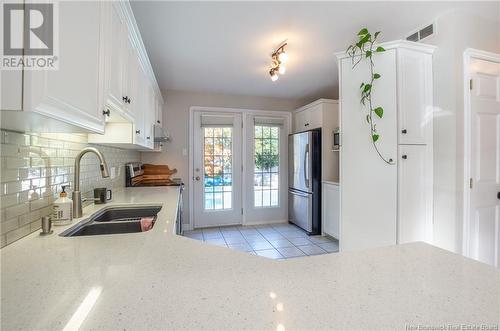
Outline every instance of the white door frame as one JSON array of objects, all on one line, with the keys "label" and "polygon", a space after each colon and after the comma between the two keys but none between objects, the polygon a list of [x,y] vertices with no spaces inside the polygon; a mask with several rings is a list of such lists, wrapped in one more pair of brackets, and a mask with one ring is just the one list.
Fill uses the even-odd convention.
[{"label": "white door frame", "polygon": [[[279,115],[285,117],[288,124],[288,128],[291,128],[292,119],[292,115],[291,111],[278,111],[262,110],[237,108],[215,107],[191,106],[189,109],[189,139],[188,143],[189,151],[189,173],[188,171],[189,185],[188,193],[189,201],[189,223],[184,226],[185,230],[192,230],[194,225],[194,192],[193,188],[194,182],[194,153],[193,149],[194,143],[193,139],[194,135],[194,116],[195,112],[239,113],[242,114],[243,127],[246,128],[247,124],[246,114],[250,114],[264,116],[274,116]],[[247,144],[244,143],[242,147],[242,164],[246,165],[246,154]],[[246,208],[243,208],[242,225],[246,225]],[[242,205],[243,207],[246,200],[246,190],[242,189]],[[246,129],[242,131],[242,140],[243,142],[247,141]],[[242,176],[242,188],[246,187],[246,181],[245,176]],[[287,132],[288,135],[291,132]]]},{"label": "white door frame", "polygon": [[463,225],[462,248],[462,255],[469,257],[470,255],[470,244],[469,240],[470,228],[470,190],[471,166],[471,111],[470,88],[471,73],[470,68],[471,60],[474,59],[483,60],[493,62],[500,63],[500,54],[469,48],[464,51],[463,60],[464,79],[463,82],[464,104],[464,162],[463,185]]}]

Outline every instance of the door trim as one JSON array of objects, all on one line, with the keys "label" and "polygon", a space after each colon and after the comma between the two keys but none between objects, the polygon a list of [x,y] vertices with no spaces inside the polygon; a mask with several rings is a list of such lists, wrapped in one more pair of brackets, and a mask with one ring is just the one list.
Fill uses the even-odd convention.
[{"label": "door trim", "polygon": [[[187,182],[189,183],[188,191],[189,220],[189,224],[183,224],[185,230],[192,230],[194,225],[194,192],[193,188],[194,174],[194,153],[193,149],[194,143],[193,139],[194,133],[194,116],[195,112],[199,112],[238,113],[244,115],[248,114],[266,116],[275,116],[278,114],[286,118],[290,129],[292,122],[292,113],[293,109],[281,111],[263,110],[238,108],[216,107],[194,106],[189,107],[189,130],[188,151],[189,165]],[[243,144],[242,149],[242,164],[245,165],[246,161],[247,144]],[[246,209],[243,207],[242,221],[242,225],[248,224],[246,220]],[[242,206],[245,206],[244,201],[246,201],[246,190],[242,189]],[[242,142],[248,141],[247,140],[246,130],[242,130]],[[242,116],[242,124],[245,129],[247,126],[247,121],[246,116]],[[242,176],[242,188],[244,188],[246,184],[245,176]]]},{"label": "door trim", "polygon": [[463,83],[464,105],[464,155],[463,190],[463,220],[462,251],[462,255],[470,257],[470,212],[470,183],[469,181],[471,177],[471,114],[470,81],[471,77],[470,66],[471,60],[474,59],[483,60],[493,62],[500,63],[500,54],[498,54],[477,49],[467,48],[463,54],[463,66],[464,78]]}]

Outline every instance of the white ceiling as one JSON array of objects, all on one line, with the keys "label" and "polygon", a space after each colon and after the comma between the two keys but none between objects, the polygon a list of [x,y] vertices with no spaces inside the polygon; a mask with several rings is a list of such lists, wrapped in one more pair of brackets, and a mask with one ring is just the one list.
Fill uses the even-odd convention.
[{"label": "white ceiling", "polygon": [[[158,81],[161,89],[185,90],[233,94],[295,98],[335,97],[337,89],[337,71],[334,53],[343,50],[353,41],[358,30],[365,26],[371,30],[382,30],[382,41],[404,38],[407,33],[428,23],[447,11],[460,8],[480,13],[489,12],[498,13],[498,3],[458,2],[195,2],[133,1],[132,7]],[[289,62],[286,74],[273,84],[269,78],[270,53],[283,39],[288,39]]]}]

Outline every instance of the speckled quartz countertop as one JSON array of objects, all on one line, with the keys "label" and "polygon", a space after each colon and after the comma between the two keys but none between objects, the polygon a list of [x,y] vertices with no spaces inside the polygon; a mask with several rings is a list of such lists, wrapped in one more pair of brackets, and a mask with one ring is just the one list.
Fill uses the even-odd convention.
[{"label": "speckled quartz countertop", "polygon": [[[162,204],[163,208],[153,229],[144,233],[66,238],[56,235],[68,227],[56,228],[56,234],[44,237],[33,234],[1,250],[1,330],[65,330],[80,328],[86,330],[201,330],[306,330],[339,329],[373,330],[402,329],[417,325],[438,327],[449,325],[498,325],[500,317],[500,271],[488,266],[422,243],[409,244],[366,251],[324,255],[280,261],[271,260],[177,236],[172,232],[177,205],[178,187],[132,188],[115,194],[113,204]],[[84,209],[85,216],[96,211],[95,206]]]}]

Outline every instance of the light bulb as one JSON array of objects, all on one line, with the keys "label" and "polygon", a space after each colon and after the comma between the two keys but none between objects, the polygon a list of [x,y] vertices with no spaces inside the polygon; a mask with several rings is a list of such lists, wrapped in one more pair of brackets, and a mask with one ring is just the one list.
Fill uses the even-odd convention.
[{"label": "light bulb", "polygon": [[284,65],[280,65],[278,69],[279,74],[283,75],[284,73],[285,75],[286,69]]},{"label": "light bulb", "polygon": [[279,61],[282,63],[286,63],[288,59],[288,54],[283,51],[284,52],[281,52],[278,56]]},{"label": "light bulb", "polygon": [[273,82],[277,80],[278,80],[279,77],[278,74],[277,74],[275,69],[271,69],[270,72],[271,79]]}]

